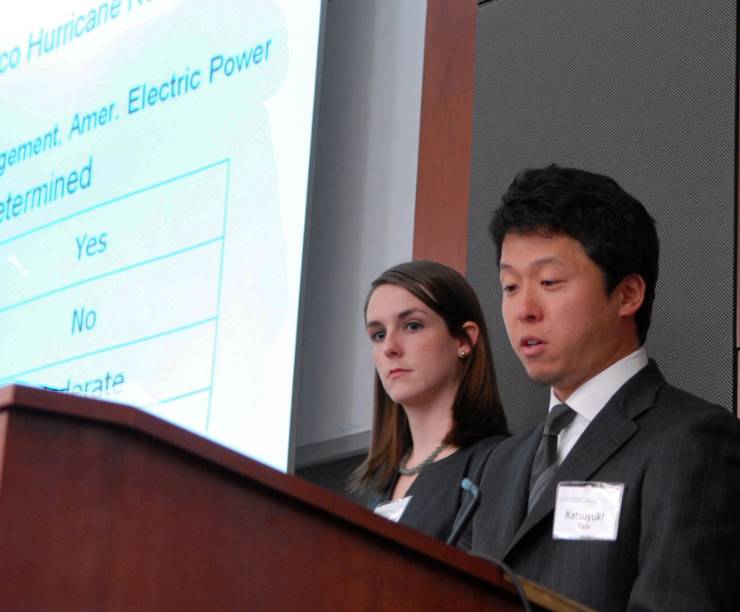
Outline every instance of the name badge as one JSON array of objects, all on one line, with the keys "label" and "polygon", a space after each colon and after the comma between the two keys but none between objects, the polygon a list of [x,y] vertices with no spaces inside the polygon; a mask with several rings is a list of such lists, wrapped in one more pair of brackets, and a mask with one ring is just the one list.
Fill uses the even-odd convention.
[{"label": "name badge", "polygon": [[377,505],[374,510],[375,513],[385,518],[394,522],[398,522],[412,497],[411,495],[400,499],[382,503]]},{"label": "name badge", "polygon": [[553,538],[571,540],[601,540],[616,541],[618,526],[624,487],[624,483],[586,482],[561,482],[558,484],[553,527]]}]

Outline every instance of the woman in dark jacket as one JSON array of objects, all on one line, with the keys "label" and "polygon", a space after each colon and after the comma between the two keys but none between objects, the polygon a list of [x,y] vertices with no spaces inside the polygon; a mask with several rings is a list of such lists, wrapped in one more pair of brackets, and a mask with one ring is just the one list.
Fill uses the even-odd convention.
[{"label": "woman in dark jacket", "polygon": [[373,281],[365,306],[367,332],[373,347],[373,357],[376,369],[373,429],[368,457],[355,473],[354,486],[374,493],[373,506],[377,513],[441,539],[447,539],[463,499],[460,480],[472,475],[488,454],[507,433],[506,421],[499,398],[485,321],[475,292],[462,275],[447,266],[431,261],[413,261],[390,268]]}]

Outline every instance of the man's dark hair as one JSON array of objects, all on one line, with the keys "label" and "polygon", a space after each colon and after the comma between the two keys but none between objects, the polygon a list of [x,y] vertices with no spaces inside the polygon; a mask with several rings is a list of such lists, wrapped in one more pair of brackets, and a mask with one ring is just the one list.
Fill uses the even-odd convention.
[{"label": "man's dark hair", "polygon": [[639,201],[625,191],[612,179],[606,176],[574,168],[562,168],[553,164],[541,169],[527,169],[518,174],[502,198],[502,205],[495,212],[489,227],[489,231],[497,249],[497,260],[500,264],[502,243],[506,234],[535,232],[544,235],[565,234],[579,241],[587,254],[603,272],[608,296],[624,277],[638,273],[646,283],[644,302],[635,317],[640,345],[644,343],[649,328],[658,272],[659,244],[654,220]]}]

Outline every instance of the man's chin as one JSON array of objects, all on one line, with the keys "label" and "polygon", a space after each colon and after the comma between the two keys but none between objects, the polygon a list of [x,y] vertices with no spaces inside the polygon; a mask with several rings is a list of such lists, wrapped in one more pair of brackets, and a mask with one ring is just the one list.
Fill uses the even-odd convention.
[{"label": "man's chin", "polygon": [[539,385],[546,386],[554,386],[558,379],[558,377],[553,373],[540,370],[542,369],[531,368],[529,369],[525,368],[527,374],[531,381]]}]

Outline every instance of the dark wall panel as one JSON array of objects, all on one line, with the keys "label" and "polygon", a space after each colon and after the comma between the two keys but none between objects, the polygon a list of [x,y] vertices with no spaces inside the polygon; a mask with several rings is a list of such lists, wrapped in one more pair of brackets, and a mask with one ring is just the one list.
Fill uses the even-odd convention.
[{"label": "dark wall panel", "polygon": [[654,318],[646,347],[671,382],[727,407],[734,406],[734,322],[736,3],[711,0],[638,3],[626,0],[500,0],[482,5],[478,12],[472,172],[467,274],[479,292],[489,318],[498,374],[512,429],[519,430],[545,414],[548,391],[531,384],[509,345],[500,315],[500,294],[494,250],[485,232],[490,213],[519,169],[557,162],[608,174],[642,201],[657,220],[662,250]]}]

